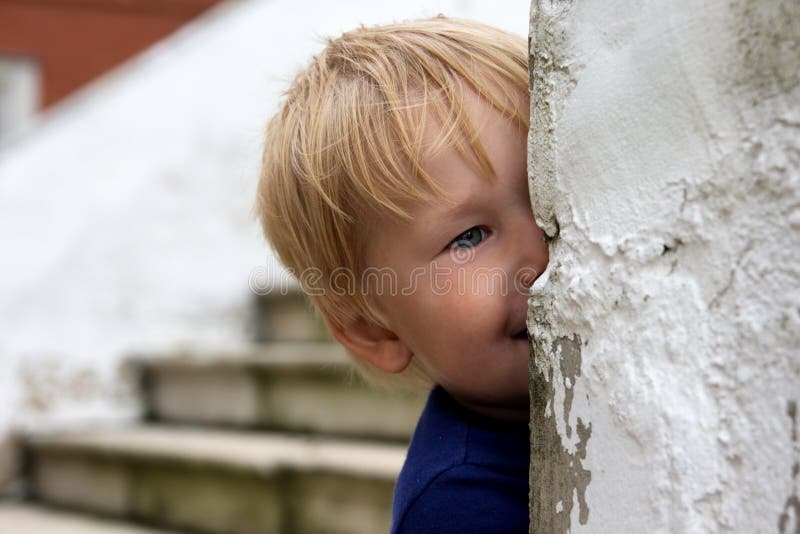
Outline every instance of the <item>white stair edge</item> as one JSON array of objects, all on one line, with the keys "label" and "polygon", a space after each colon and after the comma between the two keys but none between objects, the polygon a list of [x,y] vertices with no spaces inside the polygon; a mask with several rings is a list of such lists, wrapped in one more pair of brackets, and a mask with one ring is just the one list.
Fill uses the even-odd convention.
[{"label": "white stair edge", "polygon": [[88,453],[117,454],[132,457],[215,464],[224,467],[268,474],[281,468],[299,471],[329,471],[373,478],[396,479],[405,460],[406,446],[309,436],[297,436],[279,433],[258,433],[157,425],[137,425],[128,427],[36,436],[31,437],[29,443],[38,451],[57,450],[78,451]]},{"label": "white stair edge", "polygon": [[5,501],[0,501],[0,532],[18,534],[40,534],[47,533],[70,534],[168,534],[176,532],[171,530],[155,529],[128,524],[120,521],[100,518],[85,514],[69,512],[35,504]]},{"label": "white stair edge", "polygon": [[270,367],[325,366],[340,367],[351,363],[343,346],[330,342],[288,342],[271,342],[260,345],[248,345],[232,349],[228,347],[218,349],[185,349],[177,348],[172,351],[160,353],[150,352],[132,355],[130,359],[132,363],[160,368],[189,365],[208,366],[233,366],[248,365]]}]

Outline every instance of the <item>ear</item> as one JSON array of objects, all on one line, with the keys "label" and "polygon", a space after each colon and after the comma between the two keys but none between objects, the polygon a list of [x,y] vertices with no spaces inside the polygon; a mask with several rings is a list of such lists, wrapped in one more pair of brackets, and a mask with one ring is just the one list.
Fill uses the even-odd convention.
[{"label": "ear", "polygon": [[352,353],[361,359],[366,361],[381,371],[388,373],[400,373],[410,364],[413,354],[394,332],[360,316],[355,319],[350,320],[342,326],[337,326],[327,318],[325,319],[334,337]]}]

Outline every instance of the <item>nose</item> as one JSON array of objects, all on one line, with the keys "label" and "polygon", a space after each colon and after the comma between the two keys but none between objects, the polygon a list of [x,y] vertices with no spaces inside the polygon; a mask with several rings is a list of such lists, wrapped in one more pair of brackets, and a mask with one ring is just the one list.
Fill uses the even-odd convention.
[{"label": "nose", "polygon": [[514,229],[517,238],[516,243],[518,258],[518,265],[515,280],[519,288],[526,290],[530,288],[538,277],[542,274],[547,267],[549,260],[549,252],[544,233],[536,223],[533,215],[529,213],[527,217],[522,217]]},{"label": "nose", "polygon": [[540,274],[535,268],[531,267],[521,267],[517,275],[518,282],[521,288],[525,289],[529,289],[533,284]]}]

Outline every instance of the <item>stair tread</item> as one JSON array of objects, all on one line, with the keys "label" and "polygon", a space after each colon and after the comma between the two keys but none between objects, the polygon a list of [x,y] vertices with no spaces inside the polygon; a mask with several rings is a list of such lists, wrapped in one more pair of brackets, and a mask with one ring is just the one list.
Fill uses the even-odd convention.
[{"label": "stair tread", "polygon": [[249,432],[163,425],[136,424],[131,426],[33,436],[29,440],[30,446],[37,450],[63,450],[197,463],[214,464],[230,468],[257,472],[267,474],[279,469],[335,471],[348,474],[381,478],[397,478],[406,454],[406,446],[364,441],[327,438],[319,436],[300,436],[282,433]]},{"label": "stair tread", "polygon": [[64,534],[166,534],[175,531],[142,527],[108,519],[95,517],[90,515],[64,511],[28,503],[12,502],[0,502],[0,532],[12,532],[16,534],[38,534],[49,532]]},{"label": "stair tread", "polygon": [[226,367],[243,366],[266,367],[340,367],[349,365],[349,360],[343,347],[335,343],[325,342],[272,342],[256,345],[247,345],[235,348],[205,349],[177,349],[167,352],[134,356],[132,360],[140,365],[157,368],[180,367]]}]

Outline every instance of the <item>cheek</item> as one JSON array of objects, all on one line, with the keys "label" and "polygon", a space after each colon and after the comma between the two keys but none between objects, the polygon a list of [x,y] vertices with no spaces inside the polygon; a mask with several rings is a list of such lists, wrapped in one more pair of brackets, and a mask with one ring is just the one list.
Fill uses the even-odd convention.
[{"label": "cheek", "polygon": [[453,340],[463,350],[468,350],[472,347],[478,348],[489,342],[494,342],[500,337],[505,337],[506,321],[506,301],[501,295],[474,294],[467,292],[466,294],[456,295],[448,299],[446,305],[441,306],[440,315],[447,318],[444,325],[451,334],[458,338]]},{"label": "cheek", "polygon": [[419,284],[410,295],[398,295],[390,300],[388,307],[395,331],[410,347],[418,352],[433,352],[469,351],[471,347],[478,348],[488,342],[493,342],[507,334],[508,295],[502,292],[511,288],[502,288],[499,281],[480,275],[469,269],[454,270],[451,276],[439,278],[439,286],[433,287],[426,282]]},{"label": "cheek", "polygon": [[499,337],[505,337],[506,322],[507,316],[507,309],[505,298],[498,296],[481,296],[470,298],[468,308],[470,311],[469,317],[465,318],[465,323],[468,324],[475,333],[479,333],[482,339],[486,341],[493,341]]}]

